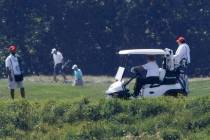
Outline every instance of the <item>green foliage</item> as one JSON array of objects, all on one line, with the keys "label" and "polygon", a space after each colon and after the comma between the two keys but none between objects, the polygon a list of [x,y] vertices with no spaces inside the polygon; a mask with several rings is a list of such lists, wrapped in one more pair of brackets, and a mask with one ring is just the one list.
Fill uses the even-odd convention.
[{"label": "green foliage", "polygon": [[[1,101],[0,108],[0,138],[13,139],[76,139],[80,140],[95,139],[150,139],[176,140],[181,139],[203,139],[205,133],[205,138],[210,138],[209,131],[210,133],[210,123],[208,105],[210,101],[209,97],[192,98],[186,99],[182,97],[180,98],[161,97],[161,98],[126,101],[120,100],[104,100],[95,101],[85,98],[78,102],[70,103],[66,101],[58,101],[38,102],[22,100],[13,102],[5,101]],[[197,115],[197,107],[202,108]]]},{"label": "green foliage", "polygon": [[[96,74],[113,74],[113,70],[118,62],[116,53],[119,49],[138,48],[162,48],[169,47],[175,50],[176,46],[175,40],[176,36],[181,34],[185,36],[192,50],[192,57],[197,59],[191,65],[191,72],[195,75],[208,75],[209,73],[208,53],[209,40],[210,40],[209,4],[209,0],[188,0],[184,1],[164,0],[155,1],[141,0],[126,0],[122,1],[112,0],[43,0],[30,1],[20,0],[14,2],[13,0],[0,0],[0,7],[1,9],[0,14],[1,20],[0,25],[1,29],[0,38],[0,67],[4,68],[4,60],[7,54],[6,47],[11,44],[17,44],[19,53],[24,59],[25,72],[30,74],[34,73],[43,73],[48,74],[52,72],[52,59],[50,56],[50,49],[55,48],[61,48],[66,59],[70,59],[75,63],[81,64],[87,73]],[[5,69],[1,69],[0,74],[5,73]],[[198,50],[202,55],[197,54]]]},{"label": "green foliage", "polygon": [[176,130],[170,128],[166,128],[162,133],[162,136],[163,140],[180,140],[181,139],[180,132]]}]

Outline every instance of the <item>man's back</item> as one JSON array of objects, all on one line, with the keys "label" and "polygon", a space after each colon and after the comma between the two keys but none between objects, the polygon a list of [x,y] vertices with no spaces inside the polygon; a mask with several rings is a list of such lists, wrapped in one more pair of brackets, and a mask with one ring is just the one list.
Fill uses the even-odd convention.
[{"label": "man's back", "polygon": [[185,43],[184,43],[180,45],[179,46],[174,56],[175,62],[175,64],[180,64],[180,63],[183,59],[187,59],[187,63],[190,63],[191,61],[190,54],[190,50],[189,46]]},{"label": "man's back", "polygon": [[146,77],[158,77],[159,75],[159,67],[156,62],[157,61],[151,61],[141,66],[147,71]]},{"label": "man's back", "polygon": [[61,63],[62,63],[63,59],[63,56],[61,52],[57,51],[58,52],[53,54],[54,63],[55,65]]}]

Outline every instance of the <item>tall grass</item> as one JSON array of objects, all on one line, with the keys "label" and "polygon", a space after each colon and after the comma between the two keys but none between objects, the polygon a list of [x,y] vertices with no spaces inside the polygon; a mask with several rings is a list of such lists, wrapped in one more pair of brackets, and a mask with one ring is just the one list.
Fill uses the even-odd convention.
[{"label": "tall grass", "polygon": [[7,89],[7,85],[5,80],[0,80],[0,139],[33,140],[60,140],[81,140],[96,139],[133,140],[137,139],[150,140],[160,139],[169,140],[187,139],[191,140],[210,139],[210,98],[209,94],[210,88],[209,86],[210,82],[209,80],[194,81],[190,82],[191,90],[189,97],[181,97],[175,98],[165,97],[126,101],[117,99],[109,100],[104,100],[104,92],[111,82],[111,79],[106,77],[85,77],[86,85],[83,87],[72,87],[70,83],[64,85],[62,82],[56,83],[52,83],[49,77],[27,77],[25,83],[27,100],[19,100],[19,94],[15,94],[16,100],[11,102]]},{"label": "tall grass", "polygon": [[37,102],[24,100],[18,100],[13,102],[9,101],[1,101],[0,106],[0,139],[31,139],[35,140],[46,139],[70,139],[77,139],[81,140],[94,139],[162,139],[166,140],[189,139],[210,139],[210,97],[206,96],[207,97],[193,98],[190,99],[182,97],[174,98],[166,97],[151,99],[134,100],[130,101],[118,100],[106,100],[102,99],[98,101],[93,101],[85,98],[73,103],[58,101]]}]

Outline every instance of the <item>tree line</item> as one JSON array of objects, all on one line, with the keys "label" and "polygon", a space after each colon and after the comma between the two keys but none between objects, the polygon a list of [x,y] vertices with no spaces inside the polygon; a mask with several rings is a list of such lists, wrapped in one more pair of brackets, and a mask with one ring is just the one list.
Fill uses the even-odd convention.
[{"label": "tree line", "polygon": [[[0,15],[1,19],[0,24],[0,71],[3,76],[4,72],[4,61],[7,54],[7,46],[11,44],[16,44],[18,48],[19,54],[23,59],[23,65],[26,74],[38,73],[41,74],[48,74],[52,73],[52,57],[50,53],[52,48],[59,48],[63,53],[66,60],[70,59],[72,64],[76,63],[83,68],[85,73],[96,75],[105,74],[109,75],[114,73],[120,61],[119,56],[115,53],[121,49],[142,48],[170,48],[175,51],[177,46],[175,42],[176,35],[184,35],[191,49],[192,61],[190,72],[192,76],[209,75],[210,67],[210,51],[209,47],[210,43],[210,1],[206,0],[157,0],[67,0],[8,0],[0,0]],[[141,63],[140,59],[134,59],[132,63]],[[70,72],[71,68],[67,70]]]}]

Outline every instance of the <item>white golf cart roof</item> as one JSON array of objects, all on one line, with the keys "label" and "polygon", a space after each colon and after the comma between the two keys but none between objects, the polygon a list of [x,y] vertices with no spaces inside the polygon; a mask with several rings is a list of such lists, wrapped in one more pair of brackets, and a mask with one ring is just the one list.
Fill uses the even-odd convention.
[{"label": "white golf cart roof", "polygon": [[144,55],[164,55],[167,53],[163,50],[161,49],[132,49],[128,50],[123,50],[119,51],[119,54],[122,55],[141,55],[139,54]]}]

